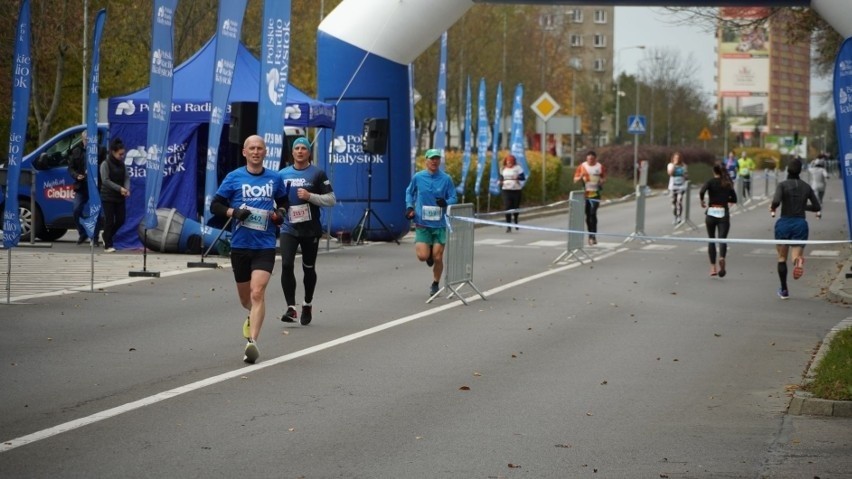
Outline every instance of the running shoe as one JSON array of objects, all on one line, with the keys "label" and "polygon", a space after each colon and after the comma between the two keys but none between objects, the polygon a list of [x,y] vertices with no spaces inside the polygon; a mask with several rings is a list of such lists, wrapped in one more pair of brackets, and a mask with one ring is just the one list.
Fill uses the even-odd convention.
[{"label": "running shoe", "polygon": [[510,226],[506,228],[506,233],[510,233],[511,232],[511,228]]},{"label": "running shoe", "polygon": [[725,277],[726,273],[726,262],[725,258],[721,258],[719,261],[719,267],[718,276],[721,278]]},{"label": "running shoe", "polygon": [[288,307],[287,311],[281,316],[281,322],[292,323],[296,322],[297,317],[297,313],[294,307]]},{"label": "running shoe", "polygon": [[804,257],[800,256],[794,260],[794,266],[792,274],[793,279],[796,280],[803,276],[804,272],[803,265],[804,267]]},{"label": "running shoe", "polygon": [[312,317],[312,305],[303,305],[300,320],[300,324],[305,326],[311,323]]},{"label": "running shoe", "polygon": [[246,340],[250,338],[250,319],[248,316],[243,325],[242,332],[243,332],[243,336]]},{"label": "running shoe", "polygon": [[777,293],[779,298],[783,300],[785,300],[789,299],[789,294],[788,290],[784,289],[779,289]]},{"label": "running shoe", "polygon": [[427,259],[426,260],[427,267],[432,267],[434,264],[434,260],[433,255],[431,249],[430,250],[429,255]]},{"label": "running shoe", "polygon": [[103,251],[106,253],[113,253],[117,250],[113,247],[108,247]]},{"label": "running shoe", "polygon": [[249,340],[245,347],[245,351],[244,362],[251,364],[255,363],[259,356],[259,350],[256,343],[250,340]]},{"label": "running shoe", "polygon": [[430,291],[430,295],[433,296],[437,294],[439,290],[439,282],[434,282],[431,284]]}]

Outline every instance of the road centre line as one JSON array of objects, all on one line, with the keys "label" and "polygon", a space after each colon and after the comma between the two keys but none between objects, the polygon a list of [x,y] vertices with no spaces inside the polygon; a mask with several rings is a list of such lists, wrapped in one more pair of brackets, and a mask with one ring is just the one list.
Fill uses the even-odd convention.
[{"label": "road centre line", "polygon": [[[452,302],[382,324],[323,343],[256,364],[217,375],[115,407],[81,418],[23,436],[5,441],[0,446],[0,453],[7,452],[19,447],[36,442],[154,404],[213,385],[270,367],[281,364],[375,334],[379,332],[442,312],[464,304],[460,299]],[[547,270],[485,291],[483,295],[490,296],[553,275],[582,266],[578,261],[570,264]],[[628,250],[628,248],[622,248],[607,252],[596,258],[602,260]],[[469,302],[480,300],[479,294],[465,299]]]}]

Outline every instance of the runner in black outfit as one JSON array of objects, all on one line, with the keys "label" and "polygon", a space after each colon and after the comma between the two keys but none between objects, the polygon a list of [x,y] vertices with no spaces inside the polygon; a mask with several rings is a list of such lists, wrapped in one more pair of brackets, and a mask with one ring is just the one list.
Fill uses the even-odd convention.
[{"label": "runner in black outfit", "polygon": [[[705,223],[709,238],[715,238],[717,229],[719,238],[727,238],[730,228],[730,217],[729,204],[737,203],[737,197],[731,180],[724,165],[718,163],[713,166],[714,177],[707,181],[700,190],[699,195],[701,207],[706,208]],[[708,246],[708,252],[711,265],[710,275],[722,277],[726,276],[726,263],[727,243],[720,243],[719,252],[719,269],[716,268],[717,251],[716,242],[710,242]],[[705,201],[705,193],[708,193],[709,207]]]}]

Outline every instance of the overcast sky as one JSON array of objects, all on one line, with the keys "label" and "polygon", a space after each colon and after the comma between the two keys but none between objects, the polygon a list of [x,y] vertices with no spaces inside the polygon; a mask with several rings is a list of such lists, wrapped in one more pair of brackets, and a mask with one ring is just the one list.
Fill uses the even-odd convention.
[{"label": "overcast sky", "polygon": [[[716,73],[714,62],[716,58],[714,48],[716,41],[712,32],[706,32],[696,26],[678,26],[666,20],[666,12],[660,8],[638,7],[615,7],[615,19],[614,72],[616,76],[621,71],[630,74],[636,74],[638,70],[638,63],[644,56],[647,50],[627,48],[618,53],[621,48],[639,45],[644,45],[648,48],[670,48],[679,51],[684,61],[691,52],[698,65],[698,79],[709,102],[714,103],[716,84],[714,80]],[[821,111],[831,111],[831,106],[822,106],[815,96],[816,92],[830,90],[831,79],[816,80],[812,78],[811,115],[816,116]]]}]

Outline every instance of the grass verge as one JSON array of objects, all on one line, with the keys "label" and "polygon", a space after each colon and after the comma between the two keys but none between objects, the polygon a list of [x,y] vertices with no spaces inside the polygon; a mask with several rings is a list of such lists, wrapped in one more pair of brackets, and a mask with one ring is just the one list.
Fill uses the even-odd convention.
[{"label": "grass verge", "polygon": [[852,400],[852,328],[841,330],[836,334],[829,345],[829,349],[816,368],[814,372],[815,379],[807,385],[804,389],[818,398],[834,400]]}]

